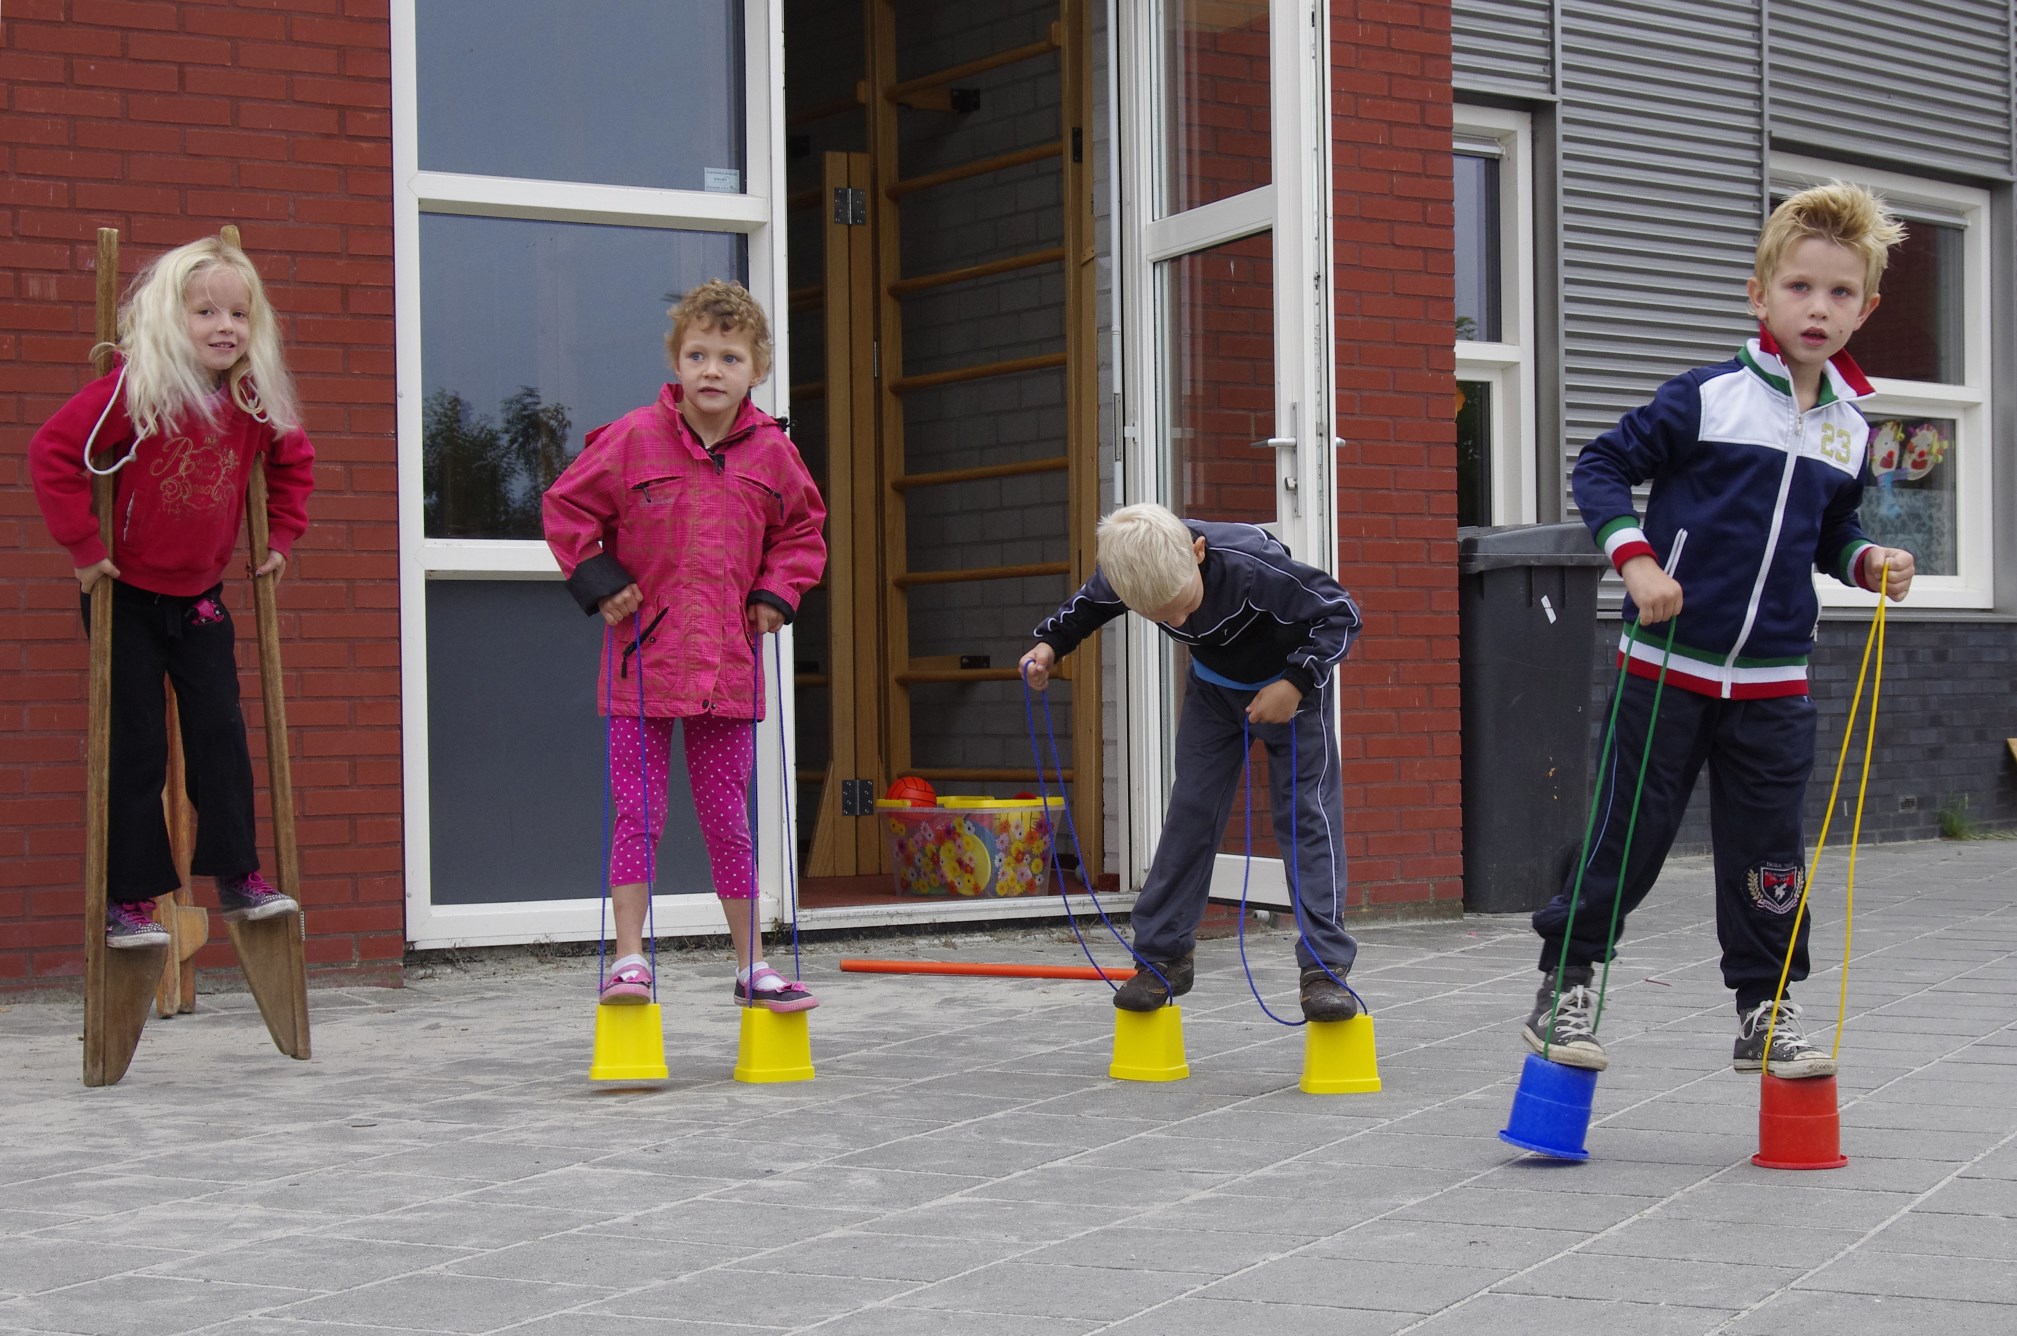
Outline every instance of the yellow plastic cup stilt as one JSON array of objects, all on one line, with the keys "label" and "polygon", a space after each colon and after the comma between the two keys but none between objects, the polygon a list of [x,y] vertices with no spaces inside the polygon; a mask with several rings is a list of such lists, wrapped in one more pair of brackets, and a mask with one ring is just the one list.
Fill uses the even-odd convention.
[{"label": "yellow plastic cup stilt", "polygon": [[1299,1088],[1310,1094],[1371,1093],[1382,1089],[1378,1072],[1373,1018],[1365,1014],[1342,1021],[1312,1022],[1307,1023],[1305,1062]]},{"label": "yellow plastic cup stilt", "polygon": [[642,1005],[597,1005],[596,1026],[590,1079],[595,1081],[663,1080],[668,1076],[660,1008],[656,1002]]},{"label": "yellow plastic cup stilt", "polygon": [[735,1080],[748,1083],[778,1083],[811,1080],[815,1075],[811,1057],[807,1011],[780,1013],[762,1007],[741,1007],[738,1059],[733,1074]]},{"label": "yellow plastic cup stilt", "polygon": [[1112,1062],[1108,1073],[1113,1079],[1150,1082],[1165,1082],[1183,1079],[1189,1075],[1182,1036],[1180,1007],[1173,1003],[1146,1013],[1115,1009],[1116,1027]]}]

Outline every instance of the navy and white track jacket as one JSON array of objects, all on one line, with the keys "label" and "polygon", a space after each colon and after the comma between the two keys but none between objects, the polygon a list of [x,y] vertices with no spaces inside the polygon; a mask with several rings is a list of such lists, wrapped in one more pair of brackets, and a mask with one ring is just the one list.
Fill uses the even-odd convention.
[{"label": "navy and white track jacket", "polygon": [[[1727,699],[1804,695],[1819,609],[1812,574],[1816,567],[1862,589],[1861,553],[1871,545],[1856,516],[1864,485],[1869,426],[1854,402],[1874,392],[1846,352],[1830,361],[1816,406],[1802,413],[1771,335],[1763,331],[1730,361],[1686,372],[1663,385],[1653,399],[1583,448],[1572,473],[1573,492],[1583,519],[1616,567],[1641,554],[1667,562],[1678,532],[1688,533],[1674,577],[1684,588],[1684,606],[1675,626],[1670,684]],[[1628,596],[1620,648],[1634,676],[1658,677],[1665,625],[1630,634],[1637,613]],[[1634,510],[1632,487],[1652,482],[1644,523]]]},{"label": "navy and white track jacket", "polygon": [[[1195,662],[1232,683],[1263,684],[1281,677],[1307,693],[1327,678],[1348,652],[1362,625],[1358,609],[1346,591],[1324,572],[1293,559],[1285,545],[1266,531],[1250,524],[1185,520],[1192,534],[1205,538],[1206,552],[1200,571],[1204,590],[1201,604],[1180,627],[1161,626],[1164,633],[1189,648]],[[1051,616],[1035,627],[1034,637],[1063,657],[1097,629],[1128,611],[1099,570]]]}]

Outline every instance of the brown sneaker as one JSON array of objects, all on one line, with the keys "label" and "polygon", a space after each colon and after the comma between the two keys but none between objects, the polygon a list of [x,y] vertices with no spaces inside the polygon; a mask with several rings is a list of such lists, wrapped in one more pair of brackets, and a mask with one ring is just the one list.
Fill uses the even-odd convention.
[{"label": "brown sneaker", "polygon": [[1113,1001],[1115,1008],[1137,1012],[1155,1011],[1190,991],[1194,982],[1194,954],[1188,953],[1175,961],[1149,961],[1145,958],[1138,962],[1137,973],[1116,990]]},{"label": "brown sneaker", "polygon": [[1348,1020],[1361,1013],[1358,1000],[1347,987],[1329,975],[1322,966],[1303,969],[1300,978],[1300,1002],[1306,1021],[1323,1022]]}]

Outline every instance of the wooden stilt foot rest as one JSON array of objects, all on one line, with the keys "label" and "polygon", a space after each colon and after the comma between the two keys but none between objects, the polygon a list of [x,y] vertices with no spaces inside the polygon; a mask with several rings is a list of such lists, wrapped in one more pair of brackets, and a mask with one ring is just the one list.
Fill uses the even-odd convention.
[{"label": "wooden stilt foot rest", "polygon": [[298,912],[258,921],[225,923],[245,978],[276,1047],[289,1057],[305,1061],[311,1056],[307,997],[302,945],[302,918]]}]

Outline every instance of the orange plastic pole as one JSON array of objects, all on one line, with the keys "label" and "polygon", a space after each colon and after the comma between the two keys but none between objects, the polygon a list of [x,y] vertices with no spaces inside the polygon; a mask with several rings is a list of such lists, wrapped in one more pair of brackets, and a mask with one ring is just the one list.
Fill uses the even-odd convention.
[{"label": "orange plastic pole", "polygon": [[1130,967],[1109,969],[1103,972],[1091,966],[1075,966],[964,962],[915,961],[861,958],[843,958],[838,965],[842,972],[1048,979],[1123,980],[1133,977],[1136,971]]}]

